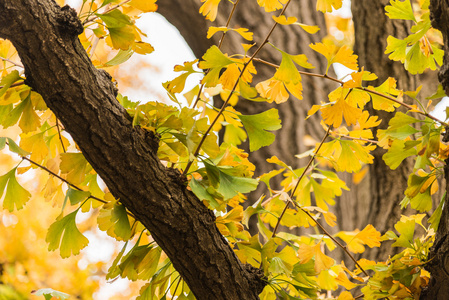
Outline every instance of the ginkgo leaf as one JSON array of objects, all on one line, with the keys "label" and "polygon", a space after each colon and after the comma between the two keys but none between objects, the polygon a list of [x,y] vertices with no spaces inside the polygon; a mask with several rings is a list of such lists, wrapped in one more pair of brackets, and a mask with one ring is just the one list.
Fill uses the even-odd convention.
[{"label": "ginkgo leaf", "polygon": [[218,6],[221,0],[201,0],[201,2],[206,2],[200,7],[199,12],[209,20],[212,22],[216,19],[218,8]]},{"label": "ginkgo leaf", "polygon": [[288,18],[284,15],[280,15],[282,16],[272,16],[273,19],[278,23],[282,25],[289,25],[294,23],[297,22],[297,18],[295,17],[288,17]]},{"label": "ginkgo leaf", "polygon": [[[347,291],[343,291],[338,297],[337,300],[354,300],[354,298],[351,293]],[[354,287],[356,286],[354,283]],[[348,289],[347,287],[344,288]],[[341,282],[340,283],[341,285]]]},{"label": "ginkgo leaf", "polygon": [[288,82],[297,83],[302,80],[301,79],[300,75],[290,56],[286,53],[282,51],[281,52],[282,56],[282,60],[280,65],[275,74],[274,73],[274,78],[285,83],[290,83]]},{"label": "ginkgo leaf", "polygon": [[405,62],[406,56],[407,42],[404,40],[398,39],[390,35],[387,39],[387,46],[385,52],[385,54],[389,54],[390,52],[389,59],[396,61],[400,61],[403,63]]},{"label": "ginkgo leaf", "polygon": [[326,57],[328,63],[326,71],[326,75],[329,68],[333,63],[339,63],[353,70],[357,70],[358,66],[357,61],[358,56],[353,54],[353,51],[345,45],[339,48],[333,44],[317,43],[315,44],[311,44],[309,45],[312,49]]},{"label": "ginkgo leaf", "polygon": [[67,179],[70,183],[75,184],[79,184],[83,182],[85,177],[87,162],[84,157],[83,153],[62,153],[61,158],[60,169],[62,174],[67,174]]},{"label": "ginkgo leaf", "polygon": [[412,208],[421,212],[431,211],[433,205],[432,200],[430,189],[428,189],[423,192],[418,193],[417,195],[410,200],[410,204]]},{"label": "ginkgo leaf", "polygon": [[162,251],[160,247],[156,247],[152,244],[138,246],[137,243],[122,259],[121,263],[119,265],[121,272],[120,276],[124,278],[126,277],[130,280],[135,281],[139,279],[144,280],[149,280],[154,274],[157,270],[157,268]]},{"label": "ginkgo leaf", "polygon": [[2,197],[6,186],[6,191],[5,196],[3,200],[3,208],[11,212],[16,208],[18,210],[22,209],[26,203],[27,203],[31,196],[31,194],[18,183],[15,174],[17,167],[0,177],[0,200]]},{"label": "ginkgo leaf", "polygon": [[362,167],[361,163],[370,164],[373,160],[373,156],[369,154],[370,148],[366,146],[363,146],[353,141],[341,140],[335,140],[328,143],[324,143],[321,148],[318,154],[324,158],[328,158],[334,167],[338,171],[345,171],[351,173],[360,171],[361,167]]},{"label": "ginkgo leaf", "polygon": [[386,164],[393,170],[394,170],[400,165],[402,161],[408,157],[413,155],[417,155],[417,150],[414,148],[410,148],[406,150],[405,149],[405,141],[401,140],[394,140],[391,146],[388,150],[389,151],[382,156],[382,157]]},{"label": "ginkgo leaf", "polygon": [[371,248],[376,247],[380,247],[380,243],[381,235],[371,224],[369,224],[354,237],[359,239],[365,244]]},{"label": "ginkgo leaf", "polygon": [[406,58],[404,66],[411,74],[420,74],[424,72],[428,68],[432,70],[437,70],[437,65],[441,66],[443,62],[443,58],[444,52],[440,49],[438,47],[432,46],[432,55],[426,56],[421,50],[419,43],[415,43],[411,48],[407,49]]},{"label": "ginkgo leaf", "polygon": [[82,191],[74,189],[70,187],[69,188],[67,192],[67,197],[69,198],[71,205],[75,205],[85,200],[92,195],[91,194],[91,193],[87,191]]},{"label": "ginkgo leaf", "polygon": [[89,242],[87,238],[79,231],[76,225],[75,220],[78,210],[75,211],[58,220],[51,225],[48,231],[46,238],[46,242],[49,243],[49,251],[53,251],[59,248],[60,250],[60,254],[62,258],[69,258],[72,254],[76,255],[80,253],[80,250],[87,246]]},{"label": "ginkgo leaf", "polygon": [[115,49],[128,50],[131,45],[134,41],[135,39],[135,35],[134,30],[132,26],[126,26],[122,27],[118,27],[108,28],[110,34],[109,36],[110,38],[112,43],[112,47]]},{"label": "ginkgo leaf", "polygon": [[218,27],[210,26],[207,33],[207,38],[211,38],[215,33],[219,32],[223,32],[225,33],[229,31],[234,31],[238,33],[245,39],[249,41],[252,41],[253,39],[253,33],[248,31],[248,29],[246,28],[238,28],[238,29],[223,27]]},{"label": "ginkgo leaf", "polygon": [[1,88],[0,89],[0,97],[4,95],[11,85],[15,82],[21,79],[18,71],[17,70],[13,70],[12,72],[5,76],[2,76],[0,83]]},{"label": "ginkgo leaf", "polygon": [[203,78],[202,83],[205,83],[206,87],[213,87],[218,84],[219,80],[220,71],[225,67],[235,62],[222,53],[218,47],[214,45],[206,51],[203,57],[203,61],[200,61],[198,65],[200,69],[209,69],[208,74]]},{"label": "ginkgo leaf", "polygon": [[0,150],[2,150],[6,145],[7,140],[8,142],[9,150],[12,152],[16,153],[21,156],[26,156],[30,154],[30,153],[24,150],[17,145],[11,138],[1,137],[0,138]]},{"label": "ginkgo leaf", "polygon": [[314,246],[312,246],[305,244],[299,244],[298,255],[302,264],[306,263],[314,257],[315,257],[314,268],[317,273],[320,273],[321,271],[329,269],[334,264],[334,260],[324,254],[321,250],[321,242],[320,242]]},{"label": "ginkgo leaf", "polygon": [[96,14],[106,25],[109,28],[116,28],[123,27],[127,25],[133,25],[133,23],[130,18],[130,17],[123,13],[119,10],[116,9],[104,14]]},{"label": "ginkgo leaf", "polygon": [[41,125],[40,123],[40,119],[36,112],[33,108],[31,100],[30,93],[27,97],[21,104],[23,104],[22,116],[19,122],[19,127],[22,129],[23,133],[27,133],[33,131],[35,131]]},{"label": "ginkgo leaf", "polygon": [[288,2],[288,0],[257,0],[258,5],[264,8],[266,12],[271,12],[282,8],[284,6],[281,4],[284,4]]},{"label": "ginkgo leaf", "polygon": [[58,299],[64,300],[69,298],[70,296],[71,295],[58,291],[54,290],[50,288],[43,288],[45,289],[40,289],[30,292],[34,295],[39,296],[44,296],[46,300],[48,295],[49,299],[52,299],[53,296],[54,297]]},{"label": "ginkgo leaf", "polygon": [[129,49],[125,51],[120,49],[116,56],[104,64],[104,66],[113,66],[121,64],[124,62],[125,62],[131,57],[134,52],[133,53],[132,49]]},{"label": "ginkgo leaf", "polygon": [[5,128],[7,128],[16,124],[19,120],[19,119],[28,103],[30,102],[30,98],[28,97],[24,100],[23,100],[3,118],[1,125]]},{"label": "ginkgo leaf", "polygon": [[[356,287],[357,285],[349,280],[344,272],[340,272],[337,277],[336,280],[336,282],[344,287],[348,290],[350,290]],[[348,293],[351,298],[346,298],[352,300],[353,299],[351,294],[348,292],[343,292],[340,296],[344,293]],[[344,299],[346,299],[345,298],[341,298]]]},{"label": "ginkgo leaf", "polygon": [[31,153],[30,159],[38,163],[40,163],[48,156],[49,150],[47,145],[44,140],[44,136],[45,132],[41,132],[33,135],[25,134],[21,135],[20,146],[25,150]]},{"label": "ginkgo leaf", "polygon": [[181,75],[172,80],[167,83],[167,90],[168,90],[173,93],[180,93],[184,90],[186,79],[192,74],[197,72],[193,69],[193,65],[197,63],[198,59],[195,60],[190,62],[186,62],[185,61],[183,65],[177,65],[174,67],[174,71],[177,72],[183,72]]},{"label": "ginkgo leaf", "polygon": [[412,219],[404,220],[401,219],[401,221],[397,222],[394,226],[397,231],[398,231],[399,235],[398,239],[391,245],[394,247],[409,247],[413,241],[414,234],[415,230],[415,226],[416,222]]},{"label": "ginkgo leaf", "polygon": [[258,181],[255,179],[235,176],[235,175],[223,168],[219,168],[219,186],[217,192],[223,195],[224,199],[229,199],[235,196],[239,193],[248,193],[256,189],[258,185]]},{"label": "ginkgo leaf", "polygon": [[153,52],[154,51],[154,47],[150,44],[145,42],[139,41],[133,41],[135,42],[131,45],[131,49],[137,53],[143,55],[145,55]]},{"label": "ginkgo leaf", "polygon": [[274,101],[278,104],[282,103],[288,100],[289,96],[289,95],[283,83],[284,82],[282,82],[276,79],[272,78],[265,81],[261,82],[256,85],[256,89],[260,94],[263,97],[269,100],[270,104],[273,100]]},{"label": "ginkgo leaf", "polygon": [[155,4],[156,0],[133,0],[128,3],[128,4],[144,12],[154,12],[157,10],[158,6],[159,5]]},{"label": "ginkgo leaf", "polygon": [[343,117],[344,117],[346,124],[349,126],[357,123],[358,118],[362,115],[362,110],[356,107],[351,106],[342,98],[337,101],[334,105],[325,107],[321,109],[322,116],[326,124],[331,125],[335,127],[339,127],[341,125]]},{"label": "ginkgo leaf", "polygon": [[125,241],[131,238],[132,232],[130,223],[129,218],[127,214],[126,208],[115,200],[104,204],[97,219],[98,225],[100,230],[106,231],[108,235],[120,241]]},{"label": "ginkgo leaf", "polygon": [[239,118],[242,122],[248,135],[250,143],[250,151],[254,151],[259,149],[262,147],[267,146],[273,143],[275,139],[275,135],[269,131],[277,130],[281,128],[281,121],[279,117],[277,109],[273,108],[269,110],[259,114],[251,115],[239,115]]},{"label": "ginkgo leaf", "polygon": [[410,1],[411,0],[391,0],[389,6],[388,4],[385,8],[386,14],[390,19],[398,19],[416,21]]},{"label": "ginkgo leaf", "polygon": [[[396,89],[396,80],[390,77],[378,87],[374,88],[371,86],[368,87],[368,90],[374,90],[389,97],[398,98],[398,96],[402,95],[402,91]],[[386,98],[376,94],[370,92],[372,100],[373,108],[377,110],[394,111],[396,107],[398,107],[401,105],[399,103],[392,101]]]},{"label": "ginkgo leaf", "polygon": [[315,25],[308,25],[301,23],[294,23],[295,25],[299,25],[302,29],[308,33],[313,34],[319,31],[320,29],[321,28]]},{"label": "ginkgo leaf", "polygon": [[338,9],[342,7],[342,0],[317,0],[316,8],[318,12],[319,11],[320,11],[324,13],[328,12],[332,12],[333,9]]},{"label": "ginkgo leaf", "polygon": [[208,202],[213,209],[218,209],[220,208],[220,204],[214,198],[207,190],[206,186],[205,188],[201,183],[199,183],[193,176],[189,182],[189,186],[192,190],[192,191],[200,200],[204,200]]}]

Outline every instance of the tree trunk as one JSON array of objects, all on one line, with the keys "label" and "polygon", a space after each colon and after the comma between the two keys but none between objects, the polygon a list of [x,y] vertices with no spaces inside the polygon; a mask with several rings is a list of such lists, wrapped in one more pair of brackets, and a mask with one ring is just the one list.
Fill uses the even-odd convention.
[{"label": "tree trunk", "polygon": [[[436,235],[434,244],[430,250],[428,259],[429,263],[426,265],[426,269],[431,273],[431,277],[429,285],[422,293],[420,299],[423,300],[446,299],[449,294],[449,209],[448,205],[449,189],[449,160],[445,160],[445,164],[444,173],[446,181],[446,195],[440,222]],[[438,29],[442,32],[444,41],[444,58],[443,65],[440,70],[438,76],[448,96],[449,94],[449,6],[448,1],[438,0],[430,0],[430,17],[434,28]],[[446,137],[443,142],[447,143],[449,141]],[[447,134],[449,129],[445,128]]]},{"label": "tree trunk", "polygon": [[17,50],[25,68],[26,83],[43,96],[47,105],[61,121],[82,151],[89,162],[105,182],[113,194],[150,231],[154,239],[170,258],[174,266],[198,299],[257,299],[264,285],[257,271],[241,263],[215,225],[215,216],[185,186],[185,181],[177,171],[166,169],[156,156],[158,141],[154,134],[132,126],[132,121],[123,107],[118,103],[114,86],[106,72],[94,68],[77,37],[83,28],[74,11],[67,6],[61,9],[53,0],[0,0],[0,37],[9,39]]}]

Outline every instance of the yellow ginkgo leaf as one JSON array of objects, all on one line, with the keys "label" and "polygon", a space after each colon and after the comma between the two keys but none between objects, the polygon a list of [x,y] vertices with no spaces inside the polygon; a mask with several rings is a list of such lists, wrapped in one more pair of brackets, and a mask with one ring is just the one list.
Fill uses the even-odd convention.
[{"label": "yellow ginkgo leaf", "polygon": [[370,224],[369,224],[361,231],[354,237],[359,239],[365,244],[371,248],[376,247],[380,247],[380,242],[381,234]]},{"label": "yellow ginkgo leaf", "polygon": [[129,2],[129,5],[134,7],[144,12],[154,12],[156,11],[158,7],[156,3],[155,5],[156,0],[133,0]]},{"label": "yellow ginkgo leaf", "polygon": [[326,57],[328,64],[326,74],[330,66],[334,63],[339,63],[351,69],[357,70],[358,66],[357,61],[357,55],[354,55],[351,49],[345,45],[339,48],[333,44],[325,43],[318,43],[314,44],[309,45],[312,49]]},{"label": "yellow ginkgo leaf", "polygon": [[282,15],[278,17],[274,16],[272,16],[274,20],[278,23],[282,25],[289,25],[294,23],[298,20],[297,19],[296,17],[288,17],[288,18],[284,15]]},{"label": "yellow ginkgo leaf", "polygon": [[200,1],[205,2],[200,8],[199,12],[209,20],[213,22],[216,18],[218,9],[218,6],[221,0],[202,0]]},{"label": "yellow ginkgo leaf", "polygon": [[257,0],[258,5],[264,8],[266,12],[271,12],[282,8],[283,6],[281,5],[287,3],[288,0]]},{"label": "yellow ginkgo leaf", "polygon": [[314,25],[308,25],[300,23],[295,23],[295,24],[300,26],[302,29],[308,33],[313,34],[319,31],[321,29],[318,26]]},{"label": "yellow ginkgo leaf", "polygon": [[316,7],[317,11],[322,11],[323,13],[328,12],[332,12],[333,8],[336,9],[338,9],[342,7],[342,0],[317,0],[317,4]]},{"label": "yellow ginkgo leaf", "polygon": [[332,63],[340,63],[349,68],[355,70],[357,70],[358,66],[357,61],[358,56],[353,54],[353,50],[351,50],[348,46],[344,45],[339,49],[334,57],[331,62]]},{"label": "yellow ginkgo leaf", "polygon": [[341,293],[337,299],[338,300],[353,300],[354,298],[350,292],[346,291],[345,291]]},{"label": "yellow ginkgo leaf", "polygon": [[[344,287],[348,290],[350,290],[357,286],[358,285],[354,283],[349,280],[344,272],[340,272],[337,277],[336,280],[336,282]],[[343,298],[341,299],[345,299],[347,298]],[[353,298],[349,298],[347,299],[351,299]]]},{"label": "yellow ginkgo leaf", "polygon": [[253,32],[248,32],[250,31],[246,28],[240,28],[236,29],[231,29],[234,31],[238,33],[245,39],[249,41],[252,41],[253,39]]},{"label": "yellow ginkgo leaf", "polygon": [[265,81],[261,82],[256,85],[256,89],[262,97],[269,99],[270,104],[273,100],[274,101],[278,104],[282,103],[288,100],[289,96],[289,95],[282,82],[276,79],[272,78]]},{"label": "yellow ginkgo leaf", "polygon": [[334,105],[322,108],[321,110],[323,118],[326,124],[331,125],[335,127],[339,127],[341,125],[343,116],[348,126],[355,124],[362,114],[362,110],[358,108],[350,106],[344,99],[339,99]]},{"label": "yellow ginkgo leaf", "polygon": [[324,254],[321,250],[321,242],[320,242],[314,246],[312,246],[305,244],[300,244],[298,251],[298,255],[300,259],[302,264],[307,263],[311,258],[315,257],[315,261],[314,268],[317,273],[320,273],[321,271],[329,269],[334,264],[334,260]]}]

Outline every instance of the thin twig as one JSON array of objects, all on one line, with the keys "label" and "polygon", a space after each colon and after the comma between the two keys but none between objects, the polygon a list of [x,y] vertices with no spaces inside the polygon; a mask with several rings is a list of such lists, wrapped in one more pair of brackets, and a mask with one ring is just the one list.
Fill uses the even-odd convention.
[{"label": "thin twig", "polygon": [[10,63],[14,65],[15,66],[22,68],[24,68],[24,66],[20,64],[6,58],[0,57],[0,60],[2,60]]},{"label": "thin twig", "polygon": [[305,175],[307,171],[310,167],[315,158],[324,142],[329,135],[331,129],[330,125],[319,145],[317,149],[313,155],[310,159],[307,165],[304,169],[295,186],[290,195],[290,199],[289,198],[282,212],[279,217],[275,226],[272,234],[272,238],[276,236],[276,233],[282,219],[290,203],[294,196],[299,185],[299,184]]},{"label": "thin twig", "polygon": [[66,153],[66,150],[63,142],[61,133],[60,128],[59,122],[57,117],[55,115],[56,121],[56,125],[58,133],[59,138],[61,143],[62,148],[64,153]]},{"label": "thin twig", "polygon": [[[126,0],[122,2],[105,10],[102,14],[105,14],[110,12],[124,4],[125,4],[131,1],[132,0]],[[96,16],[92,16],[84,21],[82,24],[84,27],[84,25],[97,19],[99,17],[95,15]]]},{"label": "thin twig", "polygon": [[370,277],[368,273],[364,270],[353,256],[347,249],[345,246],[344,246],[337,240],[319,223],[310,213],[295,202],[291,202],[299,209],[300,209],[312,219],[315,223],[322,231],[328,237],[342,249],[345,251],[345,252],[357,266],[366,276]]},{"label": "thin twig", "polygon": [[[449,124],[437,118],[426,112],[421,111],[416,109],[412,106],[398,100],[390,96],[386,95],[374,90],[369,89],[365,87],[355,87],[355,89],[361,90],[384,98],[394,102],[406,108],[431,119],[435,121],[440,123],[445,126],[449,126]],[[327,74],[321,75],[323,74],[309,73],[311,72],[297,71],[302,75],[315,77],[324,78],[338,83],[342,85],[345,83],[341,80],[327,75]],[[276,68],[279,68],[279,65],[257,58],[253,60]]]},{"label": "thin twig", "polygon": [[[19,81],[21,82],[17,82],[10,85],[10,87],[14,87],[22,85],[26,84],[25,83],[24,81]],[[4,88],[4,86],[0,86],[0,89]]]},{"label": "thin twig", "polygon": [[[228,28],[233,15],[240,0],[237,0],[233,5],[233,7],[229,16],[226,24],[225,27]],[[224,38],[226,34],[226,32],[223,32],[219,42],[218,48],[220,49],[222,45]]]},{"label": "thin twig", "polygon": [[[225,26],[226,26],[226,29],[229,25],[231,20],[237,6],[240,0],[237,0],[234,4]],[[193,105],[192,108],[195,108],[200,99],[201,94],[203,89],[204,89],[205,83],[202,83],[200,87],[197,96]],[[218,47],[220,50],[225,36],[227,32],[225,30],[222,34],[221,38],[220,38]],[[205,75],[209,72],[208,69],[205,73]]]},{"label": "thin twig", "polygon": [[379,141],[368,139],[357,137],[353,137],[348,135],[344,135],[337,132],[331,131],[331,132],[340,136],[340,137],[347,138],[353,140],[357,140],[361,141],[366,142],[377,144],[379,143]]},{"label": "thin twig", "polygon": [[[71,183],[46,167],[36,162],[25,156],[18,154],[21,158],[23,160],[25,160],[45,171],[51,175],[57,178],[65,183],[69,186],[79,191],[85,191],[76,185]],[[90,198],[105,204],[108,203],[108,202],[95,196],[91,195],[87,198]],[[137,218],[131,213],[132,212],[127,211],[127,214],[135,219]],[[9,146],[9,142],[5,142],[7,143],[5,144]]]},{"label": "thin twig", "polygon": [[[275,22],[264,40],[254,53],[250,58],[244,65],[228,97],[222,106],[220,110],[204,134],[197,147],[193,155],[194,155],[195,159],[198,155],[202,145],[215,124],[227,106],[238,84],[240,79],[244,73],[244,72],[248,66],[254,58],[268,42],[268,40],[271,35],[278,24],[279,23]],[[189,169],[193,162],[193,160],[189,160],[188,164],[184,170],[183,175],[186,175]],[[291,0],[288,0],[281,12],[279,16],[283,15]]]}]

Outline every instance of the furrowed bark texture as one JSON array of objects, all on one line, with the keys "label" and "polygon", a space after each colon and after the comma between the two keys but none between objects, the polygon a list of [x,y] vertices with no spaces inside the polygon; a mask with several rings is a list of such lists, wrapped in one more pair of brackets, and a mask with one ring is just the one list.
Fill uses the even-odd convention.
[{"label": "furrowed bark texture", "polygon": [[[409,74],[400,62],[391,61],[384,52],[387,45],[387,37],[391,35],[398,38],[403,38],[408,35],[410,24],[402,20],[390,20],[385,14],[385,6],[391,1],[387,0],[373,0],[371,1],[352,1],[352,8],[355,36],[354,52],[359,56],[359,68],[363,67],[368,71],[374,73],[378,76],[378,80],[367,83],[374,86],[380,85],[389,77],[395,78],[398,82],[398,88],[405,90],[416,90],[415,77]],[[413,161],[409,160],[404,161],[396,170],[391,170],[385,163],[382,158],[385,153],[384,149],[378,148],[371,153],[374,157],[374,163],[369,166],[369,171],[366,178],[357,186],[354,185],[350,188],[360,193],[357,199],[357,203],[343,195],[342,200],[349,205],[355,204],[358,209],[349,209],[341,212],[347,216],[351,215],[354,219],[354,226],[344,230],[353,230],[353,228],[362,228],[369,224],[373,224],[382,234],[391,229],[403,213],[399,204],[404,197],[408,176],[413,169]],[[385,260],[396,250],[391,247],[391,243],[384,243],[381,248],[368,249],[362,256],[371,259]],[[387,129],[389,120],[394,116],[394,113],[374,110],[371,105],[368,109],[371,115],[377,115],[382,122],[378,128]],[[378,130],[373,130],[374,137]],[[338,218],[344,217],[339,213]]]},{"label": "furrowed bark texture", "polygon": [[[449,292],[449,208],[448,204],[449,186],[449,160],[445,160],[446,165],[444,169],[444,173],[446,181],[446,196],[442,214],[436,235],[434,244],[430,250],[428,261],[426,268],[431,274],[430,282],[428,287],[422,291],[420,300],[447,299]],[[442,0],[430,0],[430,17],[434,28],[438,29],[442,32],[444,40],[444,58],[443,65],[440,69],[439,74],[439,79],[443,86],[448,96],[449,94],[449,6],[449,2]],[[449,140],[443,138],[443,142],[449,142]],[[446,127],[446,132],[449,130]]]},{"label": "furrowed bark texture", "polygon": [[26,83],[42,95],[47,105],[61,121],[83,152],[86,158],[105,182],[115,197],[121,201],[150,231],[155,240],[166,253],[198,299],[256,299],[264,286],[256,270],[241,264],[214,224],[215,217],[185,186],[177,171],[166,169],[159,161],[156,154],[158,142],[154,135],[132,125],[129,115],[116,99],[116,92],[108,74],[94,68],[77,37],[83,29],[73,10],[67,7],[61,8],[52,0],[0,0],[0,37],[10,40],[16,48],[25,67]]}]

